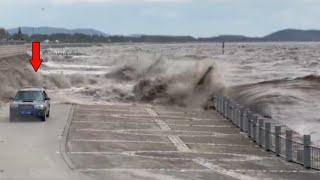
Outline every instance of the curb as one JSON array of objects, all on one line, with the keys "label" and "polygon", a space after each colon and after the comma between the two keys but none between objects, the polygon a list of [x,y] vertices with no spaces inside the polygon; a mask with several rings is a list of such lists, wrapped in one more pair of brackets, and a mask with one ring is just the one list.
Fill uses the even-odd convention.
[{"label": "curb", "polygon": [[69,135],[69,129],[71,125],[72,120],[75,106],[76,105],[72,104],[69,111],[68,116],[68,118],[65,126],[63,132],[61,140],[60,138],[59,148],[60,154],[62,157],[62,158],[70,169],[73,170],[75,169],[75,166],[72,161],[68,155],[67,150],[66,152],[67,146],[67,142]]}]

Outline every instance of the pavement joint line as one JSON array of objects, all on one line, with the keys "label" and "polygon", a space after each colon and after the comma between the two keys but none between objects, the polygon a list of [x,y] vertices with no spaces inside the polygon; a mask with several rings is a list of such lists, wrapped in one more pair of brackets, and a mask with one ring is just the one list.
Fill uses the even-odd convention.
[{"label": "pavement joint line", "polygon": [[[138,154],[134,152],[130,152],[114,153],[90,153],[72,152],[69,154],[80,155],[85,155],[104,156],[112,156],[116,155],[123,156],[130,156],[143,158],[152,159],[172,160],[195,161],[198,158],[186,157],[161,157],[153,155],[144,155]],[[278,159],[275,157],[261,157],[255,156],[254,158],[249,156],[236,156],[236,154],[231,154],[228,156],[234,156],[236,157],[226,158],[205,158],[206,161],[211,162],[244,162],[261,160],[268,159]],[[214,155],[226,155],[224,154],[211,154]]]},{"label": "pavement joint line", "polygon": [[[186,119],[164,119],[164,121],[189,121],[187,122],[194,121],[202,121],[217,122],[228,122],[223,120],[224,119],[198,119],[196,120],[188,118],[184,118]],[[230,123],[225,123],[228,124]]]},{"label": "pavement joint line", "polygon": [[176,114],[191,115],[196,115],[197,113],[188,112],[174,111],[158,111],[157,109],[157,113],[160,115],[165,114]]},{"label": "pavement joint line", "polygon": [[[77,113],[76,112],[75,117],[83,116],[87,117],[90,116],[103,117],[107,117],[124,118],[129,118],[127,117],[134,118],[151,118],[152,116],[145,115],[141,116],[136,115],[132,115],[114,114],[95,114],[81,113]],[[177,118],[170,116],[160,116],[158,117],[165,118],[165,120],[184,121],[219,121],[219,122],[223,120],[224,123],[224,119],[223,118],[215,119],[198,118],[182,117]]]},{"label": "pavement joint line", "polygon": [[[160,108],[156,106],[152,106],[153,108],[154,109],[158,112],[164,111],[173,112],[180,112],[193,113],[195,114],[200,113],[207,112],[205,111],[201,109],[202,110],[198,109],[200,110],[192,109],[188,109],[184,108],[180,109],[173,109],[175,108],[171,109],[173,108],[168,109]],[[172,111],[173,110],[175,111]]]},{"label": "pavement joint line", "polygon": [[[197,118],[191,117],[187,118],[183,116],[174,116],[156,115],[160,118],[166,118],[170,119],[171,118],[182,119],[199,120],[211,120],[213,119],[205,118]],[[152,116],[144,115],[139,115],[125,114],[121,114],[121,117],[145,117],[147,118],[154,117],[149,113]],[[77,112],[77,115],[90,116],[102,116],[100,115],[95,114],[97,113],[92,114],[88,113]],[[109,114],[106,116],[118,115],[120,114]],[[146,109],[151,109],[149,108],[148,108]]]},{"label": "pavement joint line", "polygon": [[186,152],[191,152],[191,149],[179,138],[181,137],[169,135],[168,137],[170,140],[176,147],[179,151]]},{"label": "pavement joint line", "polygon": [[189,172],[187,171],[194,172],[198,171],[196,172],[208,171],[208,169],[174,169],[156,168],[140,168],[142,169],[134,168],[130,168],[126,169],[122,168],[114,168],[106,169],[108,168],[101,169],[87,168],[85,169],[78,169],[78,171],[83,172],[89,172],[106,171],[162,171],[183,172]]},{"label": "pavement joint line", "polygon": [[199,159],[195,159],[192,161],[202,166],[212,170],[217,173],[219,174],[228,176],[242,180],[249,180],[253,179],[253,178],[247,175],[242,174],[242,175],[238,172],[234,172],[228,173],[227,169],[224,168],[214,164],[210,162],[205,159],[201,158],[197,158]]},{"label": "pavement joint line", "polygon": [[[169,126],[173,126],[188,127],[213,127],[213,128],[217,127],[222,128],[220,127],[227,128],[234,128],[234,126],[232,125],[199,125],[183,124],[175,124],[165,123]],[[141,125],[141,124],[145,125],[150,124],[155,124],[153,123],[147,123],[131,122],[114,122],[98,121],[83,121],[79,120],[77,121],[73,121],[73,123],[89,123],[112,124],[122,124],[120,123],[129,124],[134,124]]]},{"label": "pavement joint line", "polygon": [[[188,118],[180,119],[172,119],[168,118],[170,119],[163,119],[163,121],[194,121],[201,121],[218,122],[224,122],[222,123],[228,122],[228,123],[225,124],[229,124],[229,122],[223,119],[192,119]],[[93,116],[100,117],[108,117],[120,119],[125,119],[126,121],[128,117],[123,117],[120,115],[96,115],[98,114],[90,115],[82,115],[76,114],[75,116],[77,119],[82,118],[84,118],[81,116],[89,117],[87,116],[95,117]],[[129,117],[135,120],[148,120],[152,117],[148,116],[143,116],[145,117]]]},{"label": "pavement joint line", "polygon": [[[131,135],[149,136],[160,136],[158,137],[168,136],[168,134],[159,134],[149,133],[151,134],[145,133],[134,133],[129,131],[129,132],[122,130],[101,130],[83,129],[78,129],[74,130],[80,132],[82,131],[97,132],[108,132],[120,134]],[[233,136],[237,136],[240,134],[214,134],[192,135],[188,135],[182,134],[177,136],[184,137],[216,137]],[[165,133],[182,133],[184,132],[178,131],[163,131]],[[151,132],[162,132],[160,131],[155,131],[157,130],[153,131]],[[133,131],[136,132],[140,132],[138,131]],[[142,130],[141,132],[143,132]]]},{"label": "pavement joint line", "polygon": [[[114,118],[118,120],[120,119],[124,119],[126,120],[129,118],[127,117],[123,117],[119,115],[111,115],[113,116],[109,115],[95,115],[95,117],[101,117],[110,118]],[[131,117],[131,119],[136,120],[148,120],[152,117],[147,116],[149,117]],[[78,118],[83,118],[83,117],[76,115],[75,118],[80,119]],[[88,118],[85,114],[87,120],[87,118]],[[93,117],[92,115],[91,117]]]},{"label": "pavement joint line", "polygon": [[216,146],[220,146],[235,147],[248,147],[248,145],[242,145],[238,144],[240,145],[234,144],[223,144],[209,143],[190,143],[186,142],[186,144],[195,145],[207,145]]},{"label": "pavement joint line", "polygon": [[[186,152],[191,152],[191,149],[181,140],[179,136],[171,135],[168,136],[169,139],[179,151]],[[172,129],[167,125],[165,121],[162,121],[160,117],[158,115],[154,110],[150,108],[146,108],[145,110],[152,116],[153,116],[154,121],[158,124],[161,130],[168,131]]]},{"label": "pavement joint line", "polygon": [[[148,132],[177,132],[196,133],[203,133],[212,134],[212,132],[210,131],[196,131],[180,130],[176,130],[168,131],[170,130],[164,131],[165,130],[144,129],[121,129],[117,130],[111,129],[113,130],[101,129],[85,128],[73,128],[77,131],[85,131],[102,132],[121,132],[119,133],[124,132],[133,131],[137,132],[135,131]],[[231,134],[235,134],[236,133],[229,133]],[[239,133],[237,134],[238,136],[239,134]]]},{"label": "pavement joint line", "polygon": [[[117,140],[99,139],[70,139],[71,142],[93,142],[110,143],[146,143],[163,144],[171,144],[171,142],[157,141],[133,141],[121,140]],[[229,144],[225,144],[207,143],[192,143],[187,142],[184,144],[189,145],[187,144],[194,145],[202,145],[215,146],[219,146],[236,147],[248,147],[248,145]],[[175,143],[180,143],[178,142],[177,142]],[[173,141],[175,141],[174,139]],[[188,149],[187,151],[189,151]]]},{"label": "pavement joint line", "polygon": [[197,120],[201,121],[202,120],[211,120],[213,119],[205,118],[195,118],[191,117],[177,116],[168,116],[160,115],[159,118],[172,119],[184,119],[197,121]]},{"label": "pavement joint line", "polygon": [[[206,134],[200,135],[202,134],[196,135],[186,134],[182,134],[178,136],[183,137],[216,137],[233,136],[239,136],[239,134]],[[121,132],[111,131],[111,133],[114,133],[127,135],[144,136],[156,136],[158,137],[169,136],[165,134],[153,134],[149,133],[151,134],[145,133],[134,133],[122,131]],[[96,131],[99,132],[101,131]],[[104,130],[103,132],[105,132]]]},{"label": "pavement joint line", "polygon": [[[217,153],[211,152],[201,152],[193,151],[193,150],[189,152],[175,151],[159,151],[153,150],[147,151],[143,151],[139,150],[141,151],[123,151],[119,153],[120,152],[101,151],[85,151],[87,152],[71,151],[67,153],[74,154],[113,154],[117,154],[128,155],[128,154],[132,155],[144,153],[156,153],[164,155],[167,154],[189,154],[214,155],[226,155],[238,157],[244,157],[251,158],[254,160],[259,159],[277,159],[277,157],[269,156],[259,156],[248,154],[231,153],[215,152]],[[255,158],[252,158],[253,156]]]},{"label": "pavement joint line", "polygon": [[81,116],[87,116],[85,117],[92,116],[99,116],[114,117],[119,117],[126,118],[130,117],[129,118],[133,117],[142,118],[152,118],[152,116],[144,115],[138,115],[122,114],[109,114],[109,113],[106,115],[101,114],[97,115],[98,114],[83,113],[79,113],[76,115]]},{"label": "pavement joint line", "polygon": [[[91,168],[87,168],[85,169],[78,169],[78,171],[83,172],[88,172],[107,171],[158,171],[177,172],[215,172],[210,169],[175,169],[155,168],[110,168],[97,169]],[[319,174],[320,172],[316,171],[300,170],[261,170],[247,169],[249,170],[241,169],[221,169],[221,172],[231,172],[250,173],[280,173],[278,174],[285,173],[296,173],[315,174]]]},{"label": "pavement joint line", "polygon": [[107,108],[109,109],[77,109],[77,111],[81,111],[82,112],[86,111],[90,112],[94,111],[109,112],[126,112],[141,113],[145,113],[145,111],[141,110],[142,111],[135,110],[131,110],[115,109],[111,109]]},{"label": "pavement joint line", "polygon": [[162,144],[172,144],[169,142],[163,142],[147,141],[134,141],[118,140],[111,140],[95,139],[72,139],[69,141],[74,142],[96,142],[111,143],[147,143]]}]

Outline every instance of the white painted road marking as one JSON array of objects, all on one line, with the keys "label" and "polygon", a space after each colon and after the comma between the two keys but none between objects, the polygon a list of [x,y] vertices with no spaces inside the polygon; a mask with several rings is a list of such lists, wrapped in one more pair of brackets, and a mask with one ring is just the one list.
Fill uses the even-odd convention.
[{"label": "white painted road marking", "polygon": [[[183,142],[179,136],[171,135],[168,136],[168,137],[170,141],[174,144],[177,149],[182,152],[191,152],[191,149]],[[153,116],[154,121],[159,125],[161,130],[166,131],[171,130],[171,128],[167,125],[165,121],[163,121],[159,118],[157,114],[154,110],[150,108],[146,108],[146,111],[152,116]]]}]

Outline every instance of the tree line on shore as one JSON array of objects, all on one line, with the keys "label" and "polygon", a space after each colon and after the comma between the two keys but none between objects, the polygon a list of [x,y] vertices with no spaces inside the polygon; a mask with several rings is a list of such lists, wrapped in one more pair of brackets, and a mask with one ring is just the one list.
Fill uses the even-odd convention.
[{"label": "tree line on shore", "polygon": [[287,29],[275,32],[269,35],[262,37],[250,37],[238,35],[225,35],[213,37],[201,38],[195,38],[191,36],[180,36],[158,35],[137,35],[133,36],[115,35],[91,35],[78,33],[72,34],[61,33],[49,34],[34,34],[28,35],[23,33],[20,28],[19,28],[17,33],[12,34],[8,33],[5,29],[0,28],[0,42],[7,41],[22,41],[26,42],[37,41],[43,42],[44,41],[50,42],[73,43],[97,43],[130,42],[153,42],[157,43],[184,42],[258,42],[281,41],[320,41],[320,30],[305,30]]},{"label": "tree line on shore", "polygon": [[196,39],[190,36],[171,36],[151,35],[132,36],[114,35],[107,36],[99,35],[90,35],[77,33],[73,34],[69,34],[59,33],[47,35],[48,34],[35,34],[31,35],[23,34],[20,28],[16,34],[10,34],[5,30],[0,28],[0,40],[5,41],[27,41],[25,42],[37,41],[44,42],[42,41],[69,43],[88,43],[92,42],[96,43],[100,43],[123,42],[189,42],[196,41]]}]

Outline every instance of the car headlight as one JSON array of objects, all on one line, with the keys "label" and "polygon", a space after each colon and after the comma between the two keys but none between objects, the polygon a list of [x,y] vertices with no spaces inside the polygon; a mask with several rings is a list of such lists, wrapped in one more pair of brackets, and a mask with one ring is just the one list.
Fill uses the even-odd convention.
[{"label": "car headlight", "polygon": [[35,105],[35,109],[43,109],[44,107],[45,106],[41,104],[39,105]]}]

